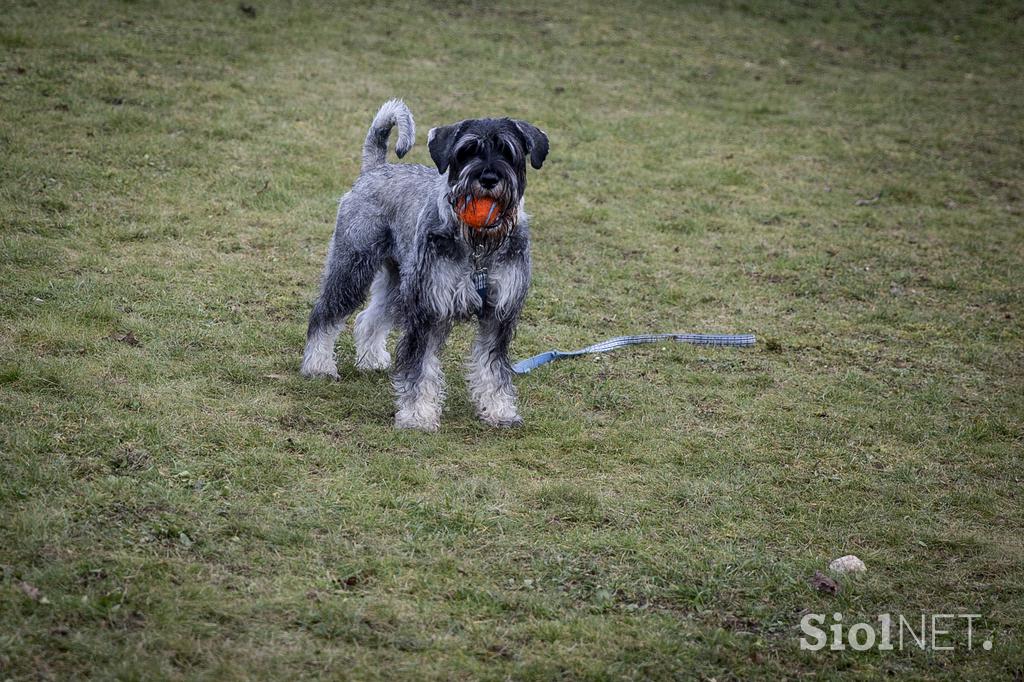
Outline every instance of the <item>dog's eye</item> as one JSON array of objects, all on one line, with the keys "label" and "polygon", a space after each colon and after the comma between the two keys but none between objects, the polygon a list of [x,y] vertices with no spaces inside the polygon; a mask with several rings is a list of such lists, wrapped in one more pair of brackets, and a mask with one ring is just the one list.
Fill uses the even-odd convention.
[{"label": "dog's eye", "polygon": [[510,145],[506,143],[501,143],[498,148],[499,154],[506,160],[511,162],[514,158],[514,153]]},{"label": "dog's eye", "polygon": [[475,155],[478,147],[474,144],[467,144],[457,149],[455,157],[456,161],[460,164],[463,164]]}]

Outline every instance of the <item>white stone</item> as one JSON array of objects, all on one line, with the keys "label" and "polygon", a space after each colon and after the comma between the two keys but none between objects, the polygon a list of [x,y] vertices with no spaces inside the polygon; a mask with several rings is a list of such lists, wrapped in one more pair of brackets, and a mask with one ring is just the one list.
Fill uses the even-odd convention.
[{"label": "white stone", "polygon": [[846,555],[832,561],[829,565],[829,570],[838,574],[866,572],[866,566],[863,561],[854,555]]}]

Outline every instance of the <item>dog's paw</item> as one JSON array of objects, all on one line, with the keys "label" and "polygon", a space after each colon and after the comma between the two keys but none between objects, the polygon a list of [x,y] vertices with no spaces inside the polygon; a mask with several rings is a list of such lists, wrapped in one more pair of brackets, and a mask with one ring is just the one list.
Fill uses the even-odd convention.
[{"label": "dog's paw", "polygon": [[375,371],[388,370],[391,366],[391,355],[386,351],[378,353],[367,352],[357,356],[356,361],[356,368],[362,371]]},{"label": "dog's paw", "polygon": [[311,371],[303,369],[299,371],[303,377],[311,379],[327,379],[332,381],[336,381],[340,380],[340,376],[336,369],[332,370],[323,370]]},{"label": "dog's paw", "polygon": [[300,374],[305,377],[310,378],[325,378],[335,380],[340,378],[338,372],[336,362],[332,359],[329,360],[306,358],[303,363],[300,369]]},{"label": "dog's paw", "polygon": [[497,428],[515,428],[523,426],[524,420],[517,414],[510,415],[503,415],[499,417],[493,416],[481,416],[482,421],[491,426]]},{"label": "dog's paw", "polygon": [[400,412],[395,415],[395,428],[405,430],[417,430],[431,433],[439,431],[439,419],[431,419],[416,415]]}]

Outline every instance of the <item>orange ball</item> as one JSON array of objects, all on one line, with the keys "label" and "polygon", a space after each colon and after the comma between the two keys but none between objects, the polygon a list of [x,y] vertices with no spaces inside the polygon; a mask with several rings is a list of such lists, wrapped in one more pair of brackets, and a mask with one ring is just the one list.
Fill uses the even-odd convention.
[{"label": "orange ball", "polygon": [[501,211],[499,204],[493,199],[488,197],[466,197],[461,200],[457,206],[457,214],[464,223],[475,229],[482,229],[495,223],[499,218]]}]

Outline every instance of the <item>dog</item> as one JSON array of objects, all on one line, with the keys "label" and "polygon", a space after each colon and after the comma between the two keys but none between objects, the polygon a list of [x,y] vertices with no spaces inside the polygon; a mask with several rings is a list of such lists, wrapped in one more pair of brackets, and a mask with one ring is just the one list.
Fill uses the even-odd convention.
[{"label": "dog", "polygon": [[[508,352],[528,290],[531,275],[529,219],[524,209],[527,163],[540,170],[550,149],[547,135],[533,124],[508,118],[469,119],[429,130],[428,149],[435,168],[417,164],[387,163],[387,144],[391,129],[397,127],[396,155],[402,159],[414,144],[415,126],[412,114],[402,100],[389,100],[377,111],[363,144],[361,172],[350,191],[341,198],[319,293],[311,312],[301,372],[304,376],[338,378],[334,344],[347,318],[370,295],[370,302],[355,320],[356,367],[362,370],[386,370],[392,365],[386,342],[392,327],[401,328],[392,380],[396,396],[395,426],[401,429],[438,430],[446,390],[438,356],[455,322],[478,318],[478,329],[467,366],[468,390],[481,421],[498,428],[522,425]],[[470,227],[459,210],[467,201],[484,199],[497,209],[483,227]]]}]

